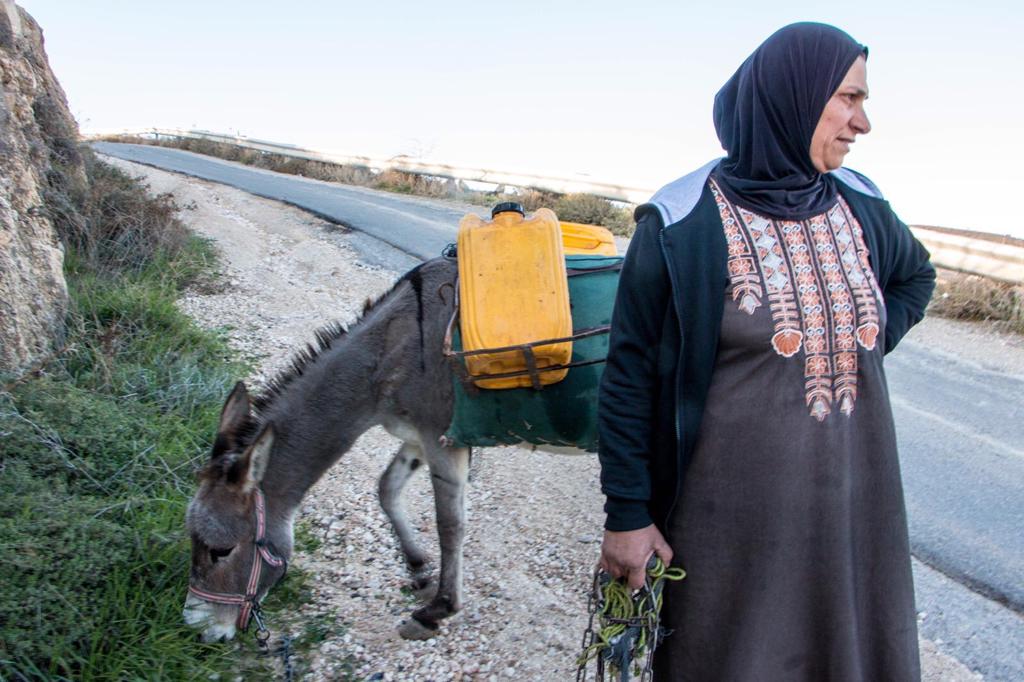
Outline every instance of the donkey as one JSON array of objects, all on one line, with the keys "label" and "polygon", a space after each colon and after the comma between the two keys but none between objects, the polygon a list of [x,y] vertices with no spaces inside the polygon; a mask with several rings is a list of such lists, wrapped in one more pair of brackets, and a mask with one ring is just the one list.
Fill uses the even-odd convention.
[{"label": "donkey", "polygon": [[440,621],[459,611],[462,599],[462,554],[465,520],[465,489],[469,467],[469,449],[444,445],[442,438],[451,420],[454,400],[451,369],[442,351],[446,326],[454,311],[457,265],[454,259],[440,258],[425,262],[402,277],[388,293],[367,304],[359,321],[347,329],[335,324],[316,332],[317,343],[297,355],[290,368],[272,381],[261,395],[253,398],[239,381],[223,407],[210,459],[200,473],[199,486],[187,510],[186,525],[192,544],[190,587],[184,610],[186,623],[201,628],[204,641],[230,640],[255,615],[259,625],[259,601],[282,575],[293,550],[293,521],[305,493],[371,426],[380,425],[403,442],[379,481],[379,500],[396,533],[416,589],[426,592],[435,584],[428,568],[428,557],[419,544],[399,498],[412,473],[425,462],[429,468],[434,495],[441,556],[435,594],[400,626],[399,633],[407,639],[428,639],[437,633]]}]

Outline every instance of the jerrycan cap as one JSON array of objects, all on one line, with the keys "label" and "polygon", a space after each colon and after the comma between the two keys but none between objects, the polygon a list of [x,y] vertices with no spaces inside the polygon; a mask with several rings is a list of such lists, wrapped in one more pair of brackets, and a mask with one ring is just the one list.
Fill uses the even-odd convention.
[{"label": "jerrycan cap", "polygon": [[491,212],[492,219],[500,213],[507,212],[516,212],[525,217],[525,212],[522,205],[516,202],[503,202],[495,205]]}]

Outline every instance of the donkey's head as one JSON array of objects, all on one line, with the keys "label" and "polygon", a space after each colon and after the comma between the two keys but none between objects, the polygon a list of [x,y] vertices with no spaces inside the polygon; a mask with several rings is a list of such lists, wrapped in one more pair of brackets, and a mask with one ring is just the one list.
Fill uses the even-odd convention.
[{"label": "donkey's head", "polygon": [[249,395],[243,383],[239,382],[224,405],[211,458],[200,474],[198,489],[188,508],[186,524],[192,543],[190,586],[184,610],[185,623],[202,628],[203,641],[216,641],[232,638],[237,630],[245,627],[257,602],[284,573],[284,563],[277,550],[266,538],[267,517],[260,485],[273,447],[274,431],[269,424],[260,426],[251,415]]}]

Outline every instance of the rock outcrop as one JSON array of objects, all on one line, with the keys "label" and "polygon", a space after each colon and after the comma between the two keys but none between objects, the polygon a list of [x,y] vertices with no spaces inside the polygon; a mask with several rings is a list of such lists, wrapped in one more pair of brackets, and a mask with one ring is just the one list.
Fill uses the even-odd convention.
[{"label": "rock outcrop", "polygon": [[69,110],[63,90],[50,70],[39,25],[11,0],[0,0],[0,151],[0,372],[16,372],[48,354],[60,343],[68,295],[63,273],[63,251],[53,217],[54,200],[80,192],[86,181],[78,144],[78,128]]}]

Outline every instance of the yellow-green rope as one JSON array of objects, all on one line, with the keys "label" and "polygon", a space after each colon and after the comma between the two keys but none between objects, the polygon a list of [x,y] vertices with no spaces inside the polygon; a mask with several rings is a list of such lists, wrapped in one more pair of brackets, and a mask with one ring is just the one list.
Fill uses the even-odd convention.
[{"label": "yellow-green rope", "polygon": [[[597,610],[598,627],[591,644],[585,647],[577,661],[578,666],[582,669],[588,662],[611,648],[616,638],[624,634],[629,627],[639,627],[639,634],[630,652],[630,659],[636,668],[635,674],[640,674],[639,667],[651,638],[657,638],[656,630],[662,602],[662,592],[665,581],[680,581],[686,576],[684,569],[666,567],[659,557],[654,556],[648,564],[645,589],[634,592],[628,586],[624,578],[605,581],[597,580],[601,587],[598,597]],[[611,673],[615,670],[615,663],[610,661]]]}]

